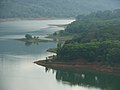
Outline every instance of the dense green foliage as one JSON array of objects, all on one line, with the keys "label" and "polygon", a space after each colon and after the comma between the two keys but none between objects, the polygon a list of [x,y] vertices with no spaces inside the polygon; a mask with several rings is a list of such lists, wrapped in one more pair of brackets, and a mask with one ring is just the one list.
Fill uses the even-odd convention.
[{"label": "dense green foliage", "polygon": [[[67,43],[84,43],[93,41],[97,41],[114,40],[120,40],[120,9],[115,9],[114,11],[110,11],[107,10],[103,12],[97,11],[99,12],[94,12],[95,15],[90,15],[93,14],[93,13],[86,15],[82,15],[85,17],[83,18],[82,19],[80,14],[77,18],[80,18],[68,25],[64,32],[62,32],[62,35],[72,35],[70,34],[76,35],[73,39],[66,42]],[[106,15],[106,13],[107,13],[109,12],[109,15]],[[100,12],[99,13],[99,14],[96,13]]]},{"label": "dense green foliage", "polygon": [[[58,17],[56,18],[64,17],[64,18],[68,17],[68,18],[77,16],[79,14],[85,14],[93,11],[102,10],[112,10],[116,8],[120,8],[120,1],[118,0],[90,0],[92,1],[88,0],[0,0],[0,18],[47,18]],[[109,6],[108,4],[109,2]]]},{"label": "dense green foliage", "polygon": [[78,35],[71,41],[65,42],[68,43],[68,42],[71,43],[69,42],[73,43],[73,41],[76,42],[84,42],[97,41],[112,40],[120,40],[120,19],[116,20],[118,19],[113,19],[115,20],[105,20],[93,21],[89,22],[91,21],[86,22],[82,21],[83,22],[79,21],[76,21],[69,25],[68,26],[65,31],[65,32],[69,32],[71,35],[71,33],[76,34]]},{"label": "dense green foliage", "polygon": [[97,61],[111,64],[114,63],[120,63],[120,41],[104,41],[102,42],[95,42],[85,43],[73,44],[69,44],[65,45],[58,50],[57,55],[58,59],[63,60],[78,60],[82,58],[86,59],[86,61],[92,61],[90,62]]},{"label": "dense green foliage", "polygon": [[[66,27],[65,31],[60,31],[59,34],[61,36],[75,36],[74,39],[68,41],[65,43],[73,43],[78,42],[76,43],[84,42],[84,43],[86,42],[97,41],[114,40],[120,40],[120,9],[116,9],[113,11],[108,11],[108,10],[103,12],[101,11],[100,13],[100,10],[98,15],[97,13],[99,12],[94,12],[95,15],[90,15],[94,13],[92,13],[87,15],[83,15],[81,16],[81,15],[78,16],[76,21],[73,22]],[[105,14],[109,12],[110,12],[112,13],[108,13],[110,14],[108,15]],[[84,18],[82,17],[82,16],[84,16]]]},{"label": "dense green foliage", "polygon": [[[64,35],[66,35],[66,33],[69,35],[73,34],[74,35],[76,36],[73,39],[69,40],[67,40],[63,46],[58,48],[57,53],[57,58],[60,60],[72,60],[70,61],[76,60],[80,60],[85,59],[86,61],[95,62],[101,62],[105,64],[112,64],[117,63],[115,64],[120,64],[120,11],[118,15],[118,13],[115,13],[119,11],[118,9],[116,10],[114,10],[110,16],[113,18],[110,18],[104,15],[105,16],[100,17],[96,19],[95,20],[96,16],[91,17],[91,19],[89,16],[92,14],[87,15],[85,20],[77,20],[67,26],[67,27],[64,32],[63,30],[62,33]],[[99,11],[99,14],[103,15],[103,12],[100,13]],[[108,12],[109,11],[104,11],[104,12]],[[87,17],[88,16],[88,19]],[[106,20],[105,18],[106,17]]]}]

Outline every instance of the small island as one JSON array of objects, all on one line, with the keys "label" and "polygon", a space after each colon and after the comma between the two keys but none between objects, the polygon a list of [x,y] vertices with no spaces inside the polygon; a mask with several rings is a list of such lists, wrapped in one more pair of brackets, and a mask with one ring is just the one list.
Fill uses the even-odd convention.
[{"label": "small island", "polygon": [[25,42],[26,45],[31,45],[32,43],[37,44],[41,42],[49,42],[54,40],[46,39],[41,39],[37,36],[33,36],[29,34],[26,34],[25,37],[26,38],[14,39],[17,40]]},{"label": "small island", "polygon": [[[65,30],[53,33],[54,34],[50,36],[53,38],[57,38],[63,42],[57,44],[57,48],[53,49],[48,49],[48,51],[54,52],[56,53],[56,57],[55,55],[50,58],[46,58],[46,60],[38,61],[35,62],[36,64],[44,66],[50,68],[69,68],[82,69],[80,68],[87,69],[91,69],[99,71],[112,72],[116,72],[120,73],[120,9],[117,9],[113,11],[108,10],[104,11],[100,11],[88,14],[89,15],[80,15],[76,17],[76,21],[75,21],[70,24],[66,26]],[[69,39],[64,38],[66,37],[69,37]],[[62,41],[61,39],[62,37]]]}]

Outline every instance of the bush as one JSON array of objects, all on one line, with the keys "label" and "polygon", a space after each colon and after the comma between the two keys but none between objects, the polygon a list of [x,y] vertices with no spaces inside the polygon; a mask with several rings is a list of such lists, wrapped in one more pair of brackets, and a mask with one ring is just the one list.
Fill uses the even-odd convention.
[{"label": "bush", "polygon": [[32,35],[28,34],[25,35],[26,39],[32,39]]}]

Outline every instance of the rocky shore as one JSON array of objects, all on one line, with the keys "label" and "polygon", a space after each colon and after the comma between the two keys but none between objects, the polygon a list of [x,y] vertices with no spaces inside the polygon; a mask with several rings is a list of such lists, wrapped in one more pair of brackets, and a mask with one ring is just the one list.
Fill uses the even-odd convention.
[{"label": "rocky shore", "polygon": [[75,69],[85,69],[96,70],[102,72],[111,72],[120,73],[120,67],[113,67],[106,65],[99,64],[93,63],[77,62],[79,61],[75,62],[65,62],[55,61],[39,60],[41,61],[37,61],[33,62],[35,63],[42,66],[49,68],[58,69],[58,68],[61,69],[72,69],[70,68]]}]

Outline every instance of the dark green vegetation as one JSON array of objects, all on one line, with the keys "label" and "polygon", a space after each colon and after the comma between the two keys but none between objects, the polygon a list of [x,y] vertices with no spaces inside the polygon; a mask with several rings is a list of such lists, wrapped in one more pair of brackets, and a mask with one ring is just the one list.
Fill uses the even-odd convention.
[{"label": "dark green vegetation", "polygon": [[112,10],[116,8],[120,8],[120,0],[89,0],[0,0],[0,18],[53,18],[51,17],[56,18],[54,17],[58,18],[62,17],[63,18],[67,18],[74,17],[81,13],[84,14],[94,11],[101,10]]},{"label": "dark green vegetation", "polygon": [[62,46],[64,47],[59,48],[57,54],[57,58],[60,60],[70,60],[72,61],[77,60],[81,60],[83,57],[86,61],[95,62],[100,62],[108,64],[119,63],[120,63],[120,41],[110,41],[106,40],[108,41],[96,42],[83,43],[75,44],[66,44]]},{"label": "dark green vegetation", "polygon": [[80,60],[85,59],[86,61],[93,62],[99,62],[99,63],[112,65],[116,64],[120,64],[120,9],[117,9],[113,11],[106,11],[102,12],[100,11],[96,12],[86,15],[79,15],[77,18],[77,20],[70,24],[66,27],[65,31],[60,32],[60,35],[64,35],[68,36],[73,35],[74,37],[73,39],[69,40],[66,41],[64,45],[61,46],[60,44],[58,45],[57,54],[57,59],[66,61],[69,60],[69,61]]}]

